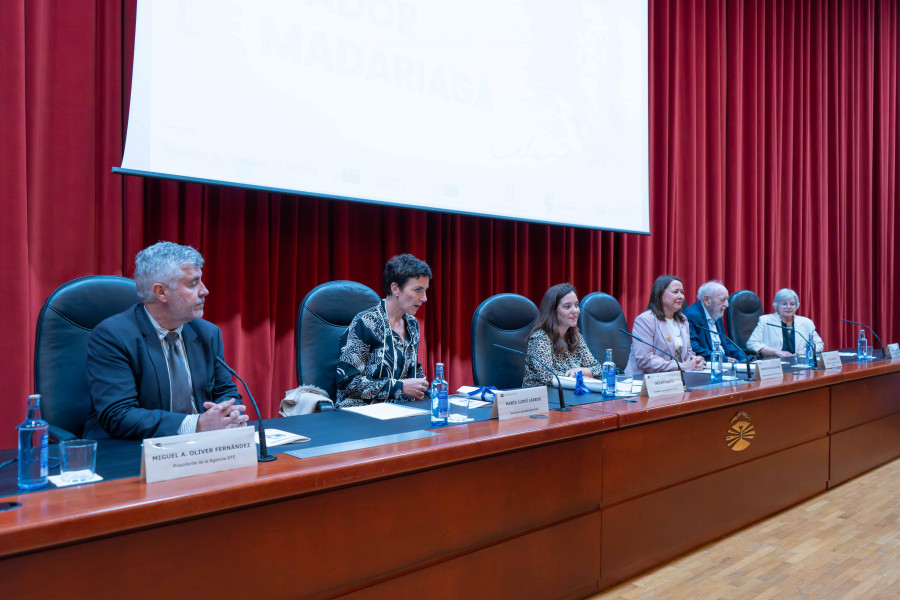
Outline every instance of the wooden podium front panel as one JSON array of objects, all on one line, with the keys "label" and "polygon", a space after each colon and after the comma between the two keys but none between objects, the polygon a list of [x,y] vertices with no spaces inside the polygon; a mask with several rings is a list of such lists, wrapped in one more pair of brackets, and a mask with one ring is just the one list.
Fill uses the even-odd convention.
[{"label": "wooden podium front panel", "polygon": [[[0,577],[10,598],[64,597],[73,590],[89,590],[93,598],[135,597],[212,597],[317,598],[342,593],[596,511],[600,495],[601,437],[596,435],[437,468],[417,472],[291,499],[250,507],[0,560]],[[21,574],[45,572],[47,565],[54,565],[54,577],[40,577],[40,586],[30,586],[34,579]]]},{"label": "wooden podium front panel", "polygon": [[900,412],[831,435],[831,467],[829,487],[832,487],[900,456]]},{"label": "wooden podium front panel", "polygon": [[600,571],[600,512],[591,514],[522,536],[409,574],[340,598],[348,600],[395,600],[403,598],[419,598],[433,600],[457,600],[461,598],[518,598],[532,600],[549,599],[582,599],[598,592],[598,575]]},{"label": "wooden podium front panel", "polygon": [[[604,434],[603,507],[720,469],[726,468],[787,447],[826,436],[828,430],[829,388],[819,388],[801,392],[656,422]],[[742,442],[733,437],[737,430],[743,431]]]},{"label": "wooden podium front panel", "polygon": [[824,489],[828,475],[828,438],[822,438],[610,507],[602,510],[601,589],[608,587],[805,499]]},{"label": "wooden podium front panel", "polygon": [[892,373],[875,377],[859,379],[832,386],[832,410],[831,432],[838,432],[900,412],[900,373]]},{"label": "wooden podium front panel", "polygon": [[833,386],[831,401],[831,469],[829,486],[834,486],[886,462],[900,456],[900,373],[892,373],[874,377],[855,380]]}]

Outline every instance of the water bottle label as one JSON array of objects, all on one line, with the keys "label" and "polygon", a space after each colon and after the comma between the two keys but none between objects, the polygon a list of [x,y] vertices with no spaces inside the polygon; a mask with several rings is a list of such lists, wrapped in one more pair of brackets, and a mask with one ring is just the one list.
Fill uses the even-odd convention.
[{"label": "water bottle label", "polygon": [[49,472],[48,467],[49,441],[49,436],[46,432],[41,438],[40,463],[41,477],[47,477]]},{"label": "water bottle label", "polygon": [[438,416],[443,419],[447,418],[449,409],[448,390],[440,390],[438,393]]}]

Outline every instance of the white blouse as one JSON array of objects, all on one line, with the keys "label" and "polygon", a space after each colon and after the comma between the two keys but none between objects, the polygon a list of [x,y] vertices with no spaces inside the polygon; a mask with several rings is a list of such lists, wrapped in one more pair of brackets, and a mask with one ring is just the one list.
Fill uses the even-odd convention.
[{"label": "white blouse", "polygon": [[674,318],[666,318],[667,324],[671,333],[672,341],[676,349],[675,355],[680,356],[682,348],[684,344],[682,337],[681,329]]}]

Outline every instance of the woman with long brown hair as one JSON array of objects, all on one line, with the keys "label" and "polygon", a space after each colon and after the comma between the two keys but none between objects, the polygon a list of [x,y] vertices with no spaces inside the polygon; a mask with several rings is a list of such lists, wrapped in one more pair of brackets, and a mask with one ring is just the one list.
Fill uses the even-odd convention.
[{"label": "woman with long brown hair", "polygon": [[[579,331],[577,324],[580,309],[575,288],[570,284],[564,283],[551,286],[545,294],[540,305],[540,316],[528,340],[528,353],[537,357],[560,374],[573,377],[579,370],[584,377],[591,377],[595,374],[600,375],[601,363],[592,355]],[[544,367],[530,359],[526,359],[526,372],[522,387],[532,387],[551,384],[553,377]]]}]

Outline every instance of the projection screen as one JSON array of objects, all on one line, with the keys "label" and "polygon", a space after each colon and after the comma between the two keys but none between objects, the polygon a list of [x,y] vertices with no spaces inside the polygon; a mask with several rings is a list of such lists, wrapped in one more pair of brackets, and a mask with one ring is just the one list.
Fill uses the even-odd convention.
[{"label": "projection screen", "polygon": [[648,65],[648,3],[616,0],[184,0],[141,0],[138,5],[132,90],[125,151],[119,173],[197,181],[427,209],[649,234]]}]

